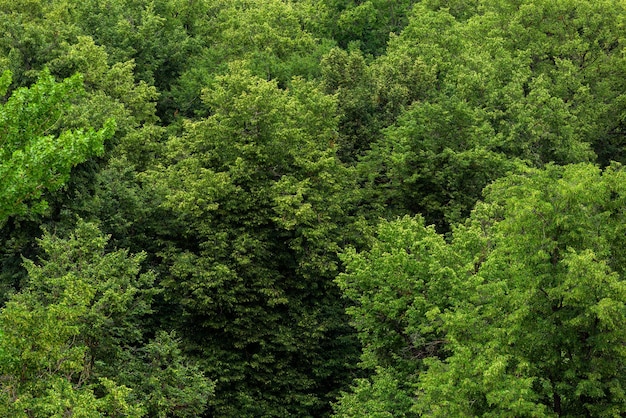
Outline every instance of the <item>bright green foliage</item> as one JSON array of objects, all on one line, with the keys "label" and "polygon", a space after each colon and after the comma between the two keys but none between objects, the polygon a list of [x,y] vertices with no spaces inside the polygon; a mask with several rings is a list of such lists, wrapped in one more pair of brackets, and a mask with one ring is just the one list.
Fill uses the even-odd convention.
[{"label": "bright green foliage", "polygon": [[346,273],[340,275],[337,280],[345,296],[354,302],[347,310],[359,334],[363,349],[361,366],[377,371],[370,379],[358,381],[352,393],[344,394],[335,410],[338,416],[352,417],[365,416],[408,416],[412,403],[412,394],[415,390],[419,374],[424,368],[423,362],[424,358],[442,356],[445,352],[445,335],[442,330],[441,313],[453,305],[456,297],[455,290],[458,285],[459,260],[432,227],[425,227],[421,218],[415,219],[407,217],[394,222],[381,222],[370,250],[362,253],[349,250],[341,256],[346,265]]},{"label": "bright green foliage", "polygon": [[[561,167],[550,165],[543,170],[531,170],[499,180],[486,191],[486,202],[478,205],[465,225],[455,228],[450,245],[432,230],[407,218],[382,225],[371,251],[364,253],[347,252],[347,272],[339,278],[345,294],[357,304],[349,310],[364,346],[362,365],[377,369],[370,382],[360,381],[351,394],[345,394],[335,409],[339,416],[357,416],[362,410],[366,416],[406,415],[456,416],[574,416],[582,413],[591,416],[617,416],[626,412],[623,341],[626,337],[626,294],[624,246],[625,172],[617,165],[602,171],[589,164]],[[390,388],[398,388],[405,396],[391,396]]]},{"label": "bright green foliage", "polygon": [[489,188],[486,204],[477,208],[463,233],[487,235],[483,252],[475,255],[475,269],[466,284],[470,297],[445,319],[452,356],[444,362],[433,362],[429,370],[422,378],[422,392],[418,399],[419,410],[425,414],[437,416],[466,415],[509,416],[572,416],[580,414],[591,416],[619,416],[626,411],[626,381],[624,377],[624,355],[626,286],[624,280],[623,233],[625,188],[625,172],[619,167],[610,167],[603,173],[591,165],[575,165],[562,168],[553,166],[504,179]]},{"label": "bright green foliage", "polygon": [[333,143],[335,136],[334,100],[305,81],[293,80],[288,91],[278,88],[277,83],[256,77],[241,67],[232,66],[230,74],[219,78],[213,87],[205,91],[204,98],[212,114],[202,121],[186,123],[183,136],[171,138],[168,144],[168,166],[151,175],[160,187],[165,206],[175,216],[174,243],[163,255],[171,265],[169,276],[163,282],[167,297],[183,309],[182,333],[186,336],[186,344],[199,354],[208,375],[216,379],[216,396],[211,410],[218,416],[313,416],[327,408],[327,395],[343,383],[346,361],[353,353],[338,293],[331,280],[338,267],[336,256],[343,213],[341,195],[349,177],[334,155]]},{"label": "bright green foliage", "polygon": [[[20,256],[35,257],[38,251],[33,240],[40,235],[40,223],[47,223],[49,214],[63,214],[63,220],[56,218],[53,227],[71,231],[74,227],[76,213],[87,219],[119,216],[119,206],[108,212],[105,205],[91,206],[92,196],[102,192],[94,190],[98,170],[105,165],[110,152],[117,145],[116,154],[128,155],[126,159],[139,166],[152,162],[155,150],[163,129],[151,124],[156,121],[154,100],[157,96],[155,88],[134,80],[132,62],[108,64],[109,57],[103,47],[97,46],[90,37],[79,37],[75,45],[64,44],[64,54],[49,62],[50,74],[45,69],[39,76],[47,81],[30,86],[39,89],[38,93],[18,90],[22,101],[27,99],[32,102],[26,108],[22,102],[15,101],[12,124],[17,124],[29,136],[22,137],[23,147],[30,141],[40,147],[38,157],[48,159],[51,166],[63,166],[62,173],[46,172],[43,160],[35,166],[25,161],[28,167],[8,168],[12,188],[25,186],[26,179],[42,198],[30,202],[25,200],[20,213],[28,213],[28,217],[10,218],[3,228],[0,249],[2,264],[0,279],[2,289],[0,299],[5,299],[6,294],[18,289],[25,276]],[[54,187],[44,188],[45,178],[28,178],[35,175],[51,176],[50,181],[55,182]],[[97,147],[91,153],[81,149],[76,145]],[[50,73],[58,78],[68,78],[65,82],[53,82]],[[120,194],[132,193],[108,183]],[[36,211],[31,208],[39,201],[46,201]],[[138,251],[149,249],[140,246],[132,249]],[[111,119],[115,120],[115,135],[113,133]],[[23,174],[24,178],[16,181],[15,177]],[[35,106],[41,98],[40,110]],[[105,158],[93,158],[96,154]],[[71,76],[78,72],[82,76]],[[123,246],[130,240],[126,238]],[[118,231],[106,230],[111,233]]]},{"label": "bright green foliage", "polygon": [[[383,221],[379,226],[376,240],[366,253],[358,253],[349,249],[342,257],[346,267],[346,273],[341,274],[337,280],[345,296],[357,303],[348,308],[363,344],[362,364],[367,367],[395,364],[399,368],[414,372],[417,360],[438,353],[441,344],[437,319],[440,311],[449,306],[456,280],[456,274],[448,248],[442,237],[436,233],[432,227],[423,227],[423,220],[406,217],[393,223]],[[424,317],[429,317],[429,323],[425,323]]]},{"label": "bright green foliage", "polygon": [[385,368],[379,367],[369,379],[356,379],[350,393],[343,393],[338,403],[334,404],[334,416],[341,417],[349,417],[388,418],[416,416],[409,412],[414,400],[411,382],[402,382],[396,377],[397,372],[392,368]]},{"label": "bright green foliage", "polygon": [[[114,125],[111,120],[107,121],[105,127],[97,132],[93,129],[81,130],[65,130],[58,122],[70,111],[71,102],[83,93],[81,79],[78,75],[57,84],[49,73],[44,72],[32,87],[15,90],[7,102],[0,106],[0,223],[4,222],[9,216],[17,214],[38,213],[45,209],[47,203],[41,198],[45,191],[58,189],[68,180],[71,169],[91,156],[103,153],[103,141],[113,134]],[[2,83],[5,91],[10,79],[10,73],[4,72]]]}]

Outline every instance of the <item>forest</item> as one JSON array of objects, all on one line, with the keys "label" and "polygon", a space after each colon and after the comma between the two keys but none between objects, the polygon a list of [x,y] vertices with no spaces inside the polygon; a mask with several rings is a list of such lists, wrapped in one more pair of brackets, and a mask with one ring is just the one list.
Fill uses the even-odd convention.
[{"label": "forest", "polygon": [[0,417],[46,417],[626,417],[626,154],[626,1],[615,0],[0,0]]}]

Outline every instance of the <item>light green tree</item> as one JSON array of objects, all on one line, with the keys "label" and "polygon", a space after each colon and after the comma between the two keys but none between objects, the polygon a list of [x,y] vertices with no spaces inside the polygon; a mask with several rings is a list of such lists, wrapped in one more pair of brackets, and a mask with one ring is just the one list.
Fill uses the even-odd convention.
[{"label": "light green tree", "polygon": [[588,163],[564,166],[549,165],[542,169],[530,169],[503,178],[487,188],[484,202],[479,203],[465,223],[455,227],[448,243],[431,228],[424,227],[422,221],[408,218],[382,223],[371,250],[361,253],[345,252],[346,272],[337,279],[353,306],[348,310],[363,342],[363,365],[376,372],[367,380],[356,381],[352,392],[344,394],[334,409],[338,416],[584,416],[619,416],[626,411],[624,368],[626,281],[626,258],[623,253],[626,180],[624,169],[617,164],[602,170]]},{"label": "light green tree", "polygon": [[416,411],[433,416],[469,415],[501,416],[620,416],[626,411],[624,360],[626,285],[624,279],[624,227],[625,171],[619,166],[609,167],[603,172],[591,165],[582,164],[563,167],[549,166],[544,170],[533,170],[498,181],[487,190],[486,203],[478,205],[467,224],[455,232],[455,241],[482,241],[482,250],[475,252],[467,278],[461,285],[468,297],[446,315],[447,340],[451,356],[444,361],[432,360],[428,371],[421,376]]},{"label": "light green tree", "polygon": [[[104,149],[104,141],[114,133],[114,124],[112,120],[108,120],[103,128],[97,131],[92,128],[69,130],[59,124],[60,119],[66,116],[71,107],[71,103],[83,94],[82,79],[78,74],[61,82],[56,82],[48,72],[44,70],[37,83],[28,88],[20,88],[14,91],[6,102],[0,106],[0,224],[5,222],[8,217],[16,214],[41,213],[46,207],[46,201],[42,197],[44,192],[58,189],[68,180],[71,169],[88,158],[102,153]],[[0,91],[5,94],[11,81],[11,73],[5,70],[0,81]]]}]

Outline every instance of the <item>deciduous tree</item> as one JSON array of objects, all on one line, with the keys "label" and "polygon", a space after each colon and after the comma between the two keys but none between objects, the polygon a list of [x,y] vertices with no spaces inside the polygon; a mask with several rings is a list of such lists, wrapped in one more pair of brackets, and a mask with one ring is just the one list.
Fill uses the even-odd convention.
[{"label": "deciduous tree", "polygon": [[[104,141],[114,133],[114,124],[112,120],[107,121],[104,128],[97,131],[92,128],[71,130],[59,125],[59,120],[66,116],[71,107],[71,102],[84,93],[81,76],[76,75],[59,83],[45,70],[36,84],[28,88],[20,88],[13,92],[5,104],[0,106],[0,128],[2,132],[0,154],[0,224],[12,215],[42,212],[46,206],[46,202],[42,197],[45,191],[58,189],[68,180],[71,169],[88,158],[102,153]],[[5,93],[11,79],[10,71],[3,74],[0,85],[0,89]]]},{"label": "deciduous tree", "polygon": [[171,246],[162,254],[171,269],[163,282],[167,297],[184,311],[178,319],[189,349],[201,358],[208,375],[216,379],[216,392],[212,412],[222,416],[245,415],[259,416],[314,415],[327,409],[329,397],[343,383],[347,361],[355,354],[339,295],[331,280],[338,270],[336,251],[343,237],[340,228],[345,221],[345,184],[350,181],[349,172],[338,162],[333,145],[336,135],[335,101],[322,93],[312,84],[303,80],[293,80],[289,89],[280,89],[275,81],[268,81],[253,75],[243,65],[232,65],[229,73],[205,90],[204,98],[211,115],[197,122],[186,122],[183,135],[170,138],[164,167],[152,170],[150,176],[158,187],[164,206],[171,212]]}]

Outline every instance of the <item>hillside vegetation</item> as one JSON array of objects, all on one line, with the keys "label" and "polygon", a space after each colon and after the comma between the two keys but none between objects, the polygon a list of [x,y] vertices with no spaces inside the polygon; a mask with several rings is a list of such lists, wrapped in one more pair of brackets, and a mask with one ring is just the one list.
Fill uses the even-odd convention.
[{"label": "hillside vegetation", "polygon": [[616,417],[626,415],[626,168],[626,3],[622,0],[81,0],[0,0],[0,416],[7,417],[497,417]]}]

